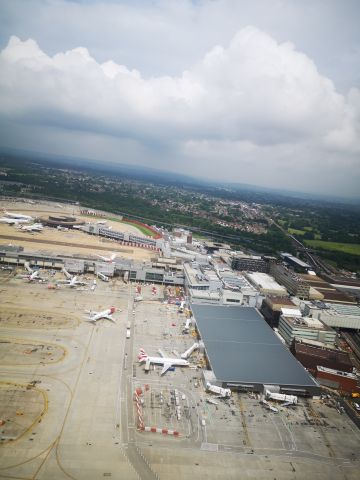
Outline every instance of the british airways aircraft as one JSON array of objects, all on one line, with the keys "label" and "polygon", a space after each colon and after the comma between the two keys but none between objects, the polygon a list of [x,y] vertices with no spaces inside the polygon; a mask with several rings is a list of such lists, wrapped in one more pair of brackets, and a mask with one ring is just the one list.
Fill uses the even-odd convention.
[{"label": "british airways aircraft", "polygon": [[112,307],[108,309],[101,312],[90,311],[89,314],[88,321],[94,323],[98,320],[103,319],[107,319],[115,323],[115,321],[112,317],[112,314],[116,311],[115,307]]},{"label": "british airways aircraft", "polygon": [[96,254],[96,256],[100,258],[106,262],[109,263],[114,263],[114,261],[117,256],[117,254],[115,253],[111,253],[113,254],[109,257],[107,257],[100,255]]},{"label": "british airways aircraft", "polygon": [[12,220],[23,220],[28,221],[33,220],[33,217],[26,215],[15,213],[10,213],[8,212],[4,209],[2,209],[3,212],[5,216],[6,217]]},{"label": "british airways aircraft", "polygon": [[189,366],[189,362],[187,360],[179,358],[168,358],[164,357],[160,351],[161,357],[154,357],[148,356],[143,348],[140,348],[138,358],[140,364],[145,362],[146,365],[145,368],[148,371],[150,364],[155,364],[164,365],[160,375],[164,375],[168,369],[174,366]]}]

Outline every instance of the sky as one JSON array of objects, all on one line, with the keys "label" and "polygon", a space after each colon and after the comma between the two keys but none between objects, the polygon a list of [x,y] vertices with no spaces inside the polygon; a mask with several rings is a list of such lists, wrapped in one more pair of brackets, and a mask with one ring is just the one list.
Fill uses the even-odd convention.
[{"label": "sky", "polygon": [[94,159],[101,163],[131,164],[186,174],[204,179],[242,183],[335,196],[360,197],[360,27],[360,2],[356,0],[133,0],[124,1],[0,0],[0,146],[44,153]]}]

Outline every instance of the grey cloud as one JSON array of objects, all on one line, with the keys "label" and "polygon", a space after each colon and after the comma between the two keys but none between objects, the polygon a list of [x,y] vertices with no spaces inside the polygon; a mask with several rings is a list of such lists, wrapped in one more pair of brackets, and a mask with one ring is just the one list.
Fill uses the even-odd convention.
[{"label": "grey cloud", "polygon": [[[298,189],[358,195],[360,138],[360,98],[356,65],[359,54],[359,33],[354,21],[358,7],[355,2],[348,2],[349,13],[337,2],[270,2],[266,1],[242,2],[227,0],[194,2],[186,1],[120,2],[21,2],[15,0],[1,5],[6,21],[5,32],[19,35],[9,41],[0,36],[4,47],[0,56],[0,119],[2,130],[0,144],[56,153],[141,164],[203,176]],[[338,70],[333,68],[338,61]]]},{"label": "grey cloud", "polygon": [[131,68],[139,68],[144,76],[171,74],[178,75],[190,65],[196,63],[216,44],[228,44],[237,31],[248,25],[253,25],[268,33],[281,43],[290,39],[299,49],[315,60],[322,74],[330,77],[342,92],[354,85],[354,77],[359,85],[360,35],[358,24],[360,16],[360,3],[356,0],[329,0],[325,2],[318,0],[250,0],[205,0],[194,2],[190,0],[96,1],[89,2],[26,0],[2,0],[0,7],[0,44],[5,45],[10,35],[16,35],[22,38],[36,38],[49,55],[85,44],[100,63],[110,58]]},{"label": "grey cloud", "polygon": [[268,35],[252,27],[247,27],[236,34],[228,47],[217,46],[207,53],[202,61],[178,77],[156,77],[146,80],[138,72],[112,62],[98,64],[85,48],[78,48],[48,57],[33,40],[23,41],[13,36],[0,56],[2,75],[0,82],[0,113],[11,118],[41,120],[55,126],[88,130],[122,136],[126,133],[141,137],[185,139],[190,137],[257,141],[261,143],[280,143],[303,138],[316,138],[320,141],[334,142],[345,151],[359,149],[359,140],[356,135],[359,121],[358,102],[348,103],[351,98],[357,99],[356,89],[347,97],[337,93],[332,82],[319,74],[313,62],[303,54],[296,51],[290,43],[278,44]]}]

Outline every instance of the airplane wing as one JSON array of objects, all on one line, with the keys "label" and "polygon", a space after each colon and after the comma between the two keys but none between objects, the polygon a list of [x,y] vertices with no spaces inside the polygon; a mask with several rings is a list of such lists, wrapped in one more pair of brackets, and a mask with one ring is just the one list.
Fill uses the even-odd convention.
[{"label": "airplane wing", "polygon": [[160,349],[158,349],[158,353],[159,353],[161,357],[165,357],[165,356],[162,350]]},{"label": "airplane wing", "polygon": [[84,316],[84,319],[89,322],[95,323],[96,321],[93,317],[89,316],[88,317]]},{"label": "airplane wing", "polygon": [[165,374],[168,369],[172,366],[172,363],[168,362],[167,364],[166,361],[163,365],[163,368],[160,374],[161,376]]}]

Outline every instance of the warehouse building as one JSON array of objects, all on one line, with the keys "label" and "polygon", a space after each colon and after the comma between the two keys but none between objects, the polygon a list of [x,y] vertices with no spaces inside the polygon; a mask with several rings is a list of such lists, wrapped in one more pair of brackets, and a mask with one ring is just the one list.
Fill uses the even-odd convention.
[{"label": "warehouse building", "polygon": [[191,304],[191,308],[195,321],[196,329],[204,344],[208,366],[215,376],[217,385],[235,390],[247,390],[261,392],[269,385],[274,386],[284,393],[290,393],[298,395],[317,395],[321,392],[319,386],[315,381],[282,343],[255,308],[247,307],[204,305]]}]

